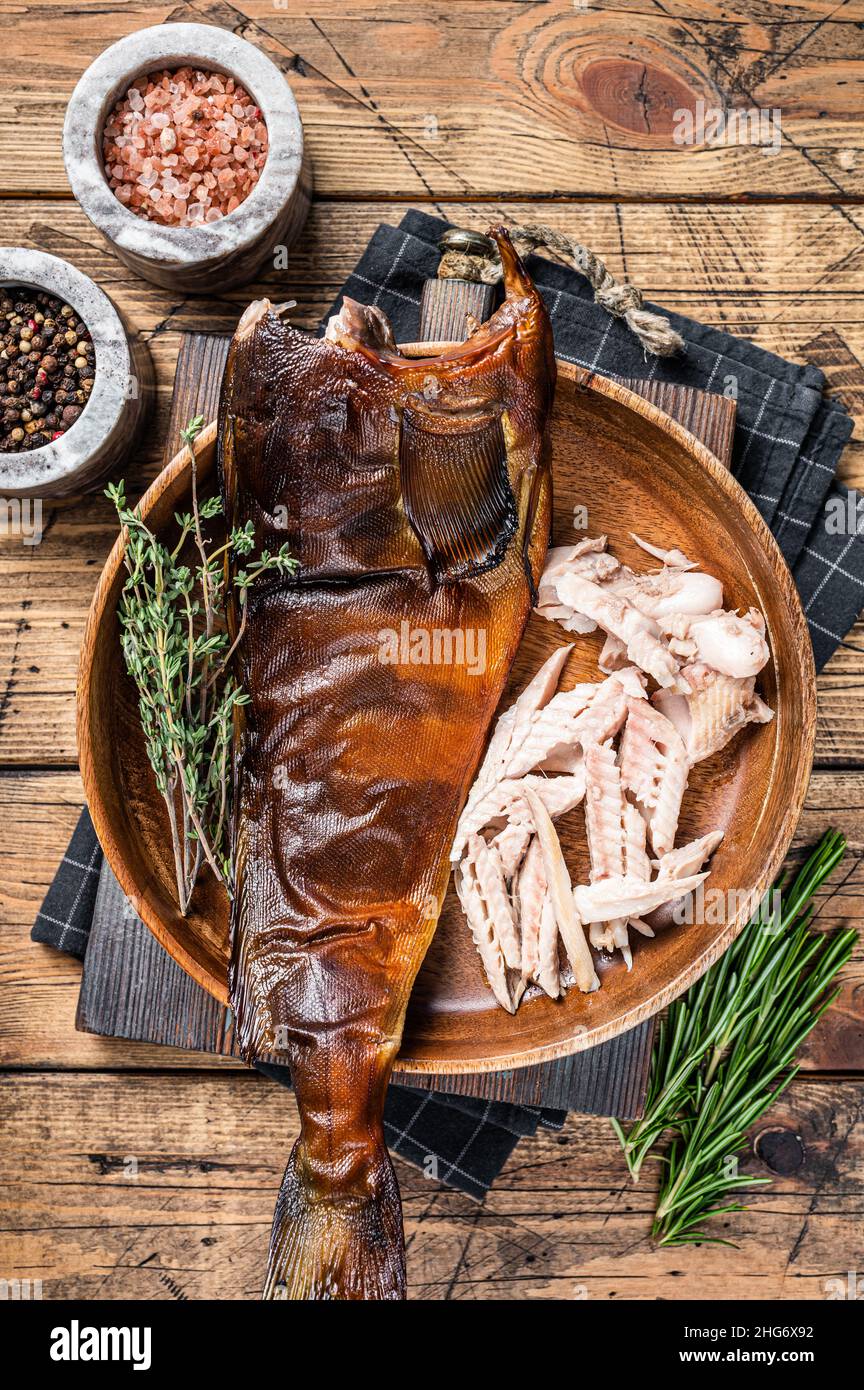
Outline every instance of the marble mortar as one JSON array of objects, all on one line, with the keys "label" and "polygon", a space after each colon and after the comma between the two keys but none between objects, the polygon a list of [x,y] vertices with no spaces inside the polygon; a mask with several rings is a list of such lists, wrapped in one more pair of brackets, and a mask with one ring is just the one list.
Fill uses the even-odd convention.
[{"label": "marble mortar", "polygon": [[[127,265],[148,280],[170,289],[202,294],[249,282],[265,260],[274,258],[278,246],[290,246],[306,222],[312,185],[305,159],[302,125],[292,90],[278,67],[251,43],[218,26],[169,22],[133,33],[107,48],[82,75],[70,99],[64,124],[63,147],[66,170],[74,194],[86,215]],[[238,208],[217,222],[198,227],[170,228],[142,218],[121,204],[107,182],[102,155],[102,136],[106,119],[134,79],[160,69],[176,69],[185,65],[234,77],[247,90],[261,110],[268,132],[268,157],[255,188]]]},{"label": "marble mortar", "polygon": [[91,334],[95,352],[94,388],[80,416],[64,434],[40,448],[16,453],[0,454],[0,498],[40,498],[57,499],[79,495],[96,487],[131,451],[141,428],[153,393],[153,370],[146,344],[130,337],[113,302],[92,280],[63,259],[29,248],[0,248],[0,287],[23,286],[44,291],[71,305]]}]

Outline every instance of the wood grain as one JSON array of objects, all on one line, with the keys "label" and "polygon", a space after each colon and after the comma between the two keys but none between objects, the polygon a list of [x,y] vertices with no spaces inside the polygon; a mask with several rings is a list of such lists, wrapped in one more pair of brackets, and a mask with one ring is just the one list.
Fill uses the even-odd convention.
[{"label": "wood grain", "polygon": [[[238,1051],[230,1013],[176,964],[142,923],[126,914],[123,893],[107,866],[103,865],[92,930],[89,937],[76,1015],[75,1029],[110,1037],[195,1049],[229,1057]],[[443,1076],[432,1073],[401,1075],[398,1063],[393,1072],[394,1082],[516,1104],[538,1105],[633,1120],[642,1114],[653,1040],[653,1019],[587,1052],[534,1066],[515,1068],[507,1071]],[[259,1060],[280,1063],[285,1059],[262,1056]]]},{"label": "wood grain", "polygon": [[[526,1299],[824,1299],[827,1280],[860,1268],[860,1218],[864,1164],[864,1082],[832,1083],[798,1080],[755,1131],[756,1150],[742,1160],[742,1171],[775,1178],[772,1186],[753,1189],[748,1211],[720,1220],[717,1231],[739,1247],[654,1249],[649,1237],[655,1178],[650,1167],[637,1187],[631,1183],[607,1121],[571,1115],[562,1134],[543,1132],[519,1145],[481,1207],[397,1160],[407,1236],[409,1296],[414,1299],[503,1300]],[[0,1177],[7,1197],[0,1235],[0,1264],[5,1276],[42,1278],[44,1299],[257,1299],[274,1203],[286,1154],[299,1129],[292,1095],[257,1075],[67,1075],[8,1075],[0,1080],[0,1105],[7,1118],[0,1158]]]},{"label": "wood grain", "polygon": [[[121,911],[122,893],[112,876],[99,887],[112,906],[97,910],[89,942],[76,1027],[103,1035],[231,1053],[236,1047],[223,1010],[168,958],[161,946]],[[646,1024],[581,1056],[508,1071],[446,1078],[427,1073],[421,1078],[424,1086],[491,1098],[630,1117],[641,1113],[654,1028]],[[175,375],[171,415],[167,429],[168,457],[186,420],[198,413],[212,417],[229,340],[210,335],[184,335]],[[723,397],[657,382],[623,382],[680,422],[724,461],[731,452],[736,403]],[[424,289],[420,331],[425,341],[461,333],[466,309],[461,281],[429,281]],[[129,979],[144,982],[132,992],[126,986]],[[466,290],[488,293],[485,287],[468,285]],[[490,308],[488,297],[483,299],[486,315]]]},{"label": "wood grain", "polygon": [[[440,200],[428,211],[485,231],[493,220],[542,221],[575,235],[605,259],[614,275],[629,279],[666,308],[749,337],[767,349],[797,361],[814,360],[835,380],[838,391],[854,396],[849,408],[861,410],[864,325],[861,298],[861,268],[864,257],[864,208],[831,205],[717,206],[674,203],[617,206],[561,200],[542,204],[542,215],[533,201],[497,197],[492,202]],[[309,327],[326,311],[380,221],[396,224],[412,202],[398,200],[382,203],[369,197],[348,204],[318,199],[285,270],[272,270],[250,286],[227,291],[223,296],[178,298],[137,278],[110,252],[76,204],[49,198],[11,198],[3,203],[3,234],[6,242],[32,246],[69,259],[104,287],[132,323],[147,338],[157,362],[166,363],[173,331],[232,332],[243,307],[263,290],[297,299],[296,321]],[[156,462],[162,435],[153,431],[151,462]],[[163,393],[170,387],[171,373],[158,372]]]},{"label": "wood grain", "polygon": [[[221,23],[256,43],[284,69],[298,101],[320,193],[344,198],[500,196],[643,198],[851,199],[864,194],[860,37],[851,8],[806,0],[796,5],[689,0],[686,5],[661,5],[648,1],[522,4],[515,0],[466,0],[443,6],[435,0],[322,0],[311,12],[307,0],[124,4],[116,0],[70,8],[63,0],[42,0],[15,15],[15,42],[4,46],[0,67],[4,101],[0,126],[0,190],[69,194],[58,141],[65,104],[81,72],[105,46],[137,28],[173,19]],[[676,143],[677,113],[701,101],[707,108],[780,111],[782,133],[777,150],[767,153],[756,144]],[[26,128],[41,161],[19,158],[16,132]]]},{"label": "wood grain", "polygon": [[[573,231],[657,302],[740,333],[791,359],[819,362],[857,422],[840,471],[850,485],[864,488],[864,313],[862,309],[862,67],[860,3],[684,0],[525,4],[515,0],[324,0],[244,0],[240,7],[115,0],[41,0],[6,10],[0,59],[0,187],[4,243],[36,245],[72,260],[105,287],[149,341],[160,382],[159,410],[129,488],[137,496],[160,464],[179,330],[231,330],[246,295],[182,302],[131,279],[69,199],[58,139],[65,102],[81,70],[108,42],[144,25],[182,16],[234,24],[283,63],[299,100],[321,193],[290,270],[248,290],[279,285],[308,325],[322,313],[379,220],[399,221],[402,196],[479,227],[503,213]],[[28,940],[30,924],[82,804],[75,764],[74,669],[89,598],[114,536],[108,504],[93,498],[82,506],[47,513],[45,541],[34,551],[0,539],[0,990],[0,1063],[62,1072],[4,1077],[2,1168],[16,1229],[3,1233],[3,1269],[46,1278],[49,1296],[256,1297],[278,1175],[297,1122],[292,1099],[228,1063],[74,1033],[79,965]],[[409,1226],[411,1295],[424,1298],[637,1297],[824,1298],[824,1279],[860,1266],[861,1083],[864,964],[859,953],[846,975],[843,997],[810,1041],[805,1066],[831,1073],[831,1080],[796,1082],[765,1124],[804,1141],[804,1162],[733,1223],[738,1250],[652,1252],[647,1241],[651,1186],[630,1187],[605,1123],[572,1118],[564,1134],[523,1142],[482,1210],[399,1164]],[[864,624],[820,678],[818,760],[795,851],[831,824],[848,830],[854,854],[819,900],[822,924],[864,920],[860,857],[864,848]],[[681,87],[718,105],[780,107],[784,135],[779,156],[752,148],[672,148],[669,121]],[[138,1182],[123,1179],[123,1155],[144,1157]]]}]

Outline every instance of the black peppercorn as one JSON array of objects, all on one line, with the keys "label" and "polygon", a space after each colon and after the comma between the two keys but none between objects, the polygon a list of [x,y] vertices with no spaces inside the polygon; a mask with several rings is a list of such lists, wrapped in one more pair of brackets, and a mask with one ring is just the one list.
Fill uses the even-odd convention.
[{"label": "black peppercorn", "polygon": [[14,289],[0,296],[0,453],[40,448],[62,434],[77,420],[94,387],[94,350],[88,329],[72,307],[48,293]]}]

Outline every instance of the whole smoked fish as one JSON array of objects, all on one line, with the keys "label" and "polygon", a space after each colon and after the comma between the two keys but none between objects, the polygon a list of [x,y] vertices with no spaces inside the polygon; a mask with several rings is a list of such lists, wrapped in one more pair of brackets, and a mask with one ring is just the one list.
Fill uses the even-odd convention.
[{"label": "whole smoked fish", "polygon": [[226,516],[231,527],[253,524],[257,553],[288,543],[300,566],[296,577],[263,576],[251,586],[237,672],[251,699],[235,731],[235,893],[232,911],[231,998],[242,1055],[284,1054],[293,1076],[302,1126],[278,1195],[264,1297],[300,1299],[397,1299],[405,1296],[404,1241],[397,1181],[383,1138],[382,1109],[412,987],[434,931],[448,881],[453,832],[537,589],[549,538],[552,494],[545,433],[556,379],[552,339],[545,308],[504,231],[494,232],[504,268],[505,302],[464,344],[427,359],[403,358],[382,312],[347,301],[320,339],[290,327],[265,299],[250,306],[240,322],[227,361],[220,408],[219,455]]}]

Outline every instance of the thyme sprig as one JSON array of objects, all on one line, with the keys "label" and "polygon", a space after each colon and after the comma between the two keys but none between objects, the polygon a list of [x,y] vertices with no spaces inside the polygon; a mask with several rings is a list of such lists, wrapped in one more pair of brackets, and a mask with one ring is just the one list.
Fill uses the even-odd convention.
[{"label": "thyme sprig", "polygon": [[[703,1231],[711,1217],[746,1209],[733,1198],[738,1190],[772,1181],[738,1172],[737,1158],[747,1148],[747,1132],[781,1094],[796,1073],[796,1052],[836,996],[829,986],[849,958],[857,933],[852,929],[827,936],[811,930],[813,895],[843,857],[846,840],[836,831],[828,831],[788,888],[781,879],[779,919],[763,904],[727,952],[686,995],[673,1003],[659,1028],[653,1054],[644,1116],[625,1133],[618,1120],[612,1120],[632,1176],[637,1182],[646,1157],[658,1158],[664,1164],[652,1233],[657,1244],[673,1246],[694,1243],[731,1244]],[[664,1135],[671,1139],[664,1155],[654,1150]]]},{"label": "thyme sprig", "polygon": [[[265,572],[293,573],[298,566],[285,545],[275,555],[265,551],[229,577],[228,558],[250,556],[256,547],[252,523],[231,530],[223,544],[212,547],[205,526],[223,513],[219,496],[200,498],[195,441],[205,422],[197,415],[181,433],[191,462],[192,510],[174,515],[179,533],[170,548],[145,523],[138,508],[128,506],[123,481],[106,488],[125,533],[124,563],[128,573],[118,606],[122,647],[127,670],[137,686],[140,718],[148,757],[169,817],[180,911],[185,915],[204,862],[231,894],[232,879],[229,837],[231,748],[235,711],[249,701],[232,672],[231,660],[246,628],[248,588]],[[229,595],[234,594],[240,617],[233,643],[228,634],[226,606]],[[191,542],[194,560],[185,562]]]}]

